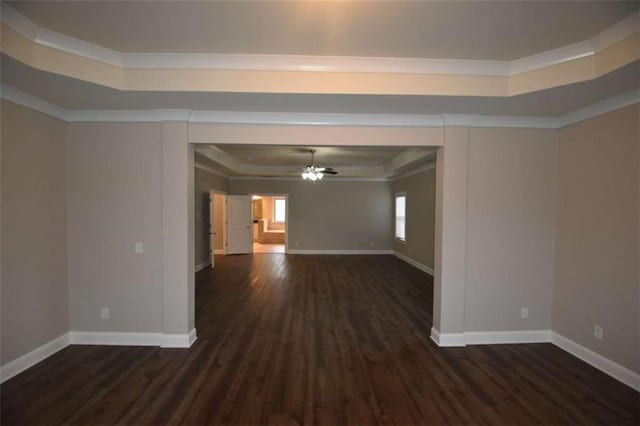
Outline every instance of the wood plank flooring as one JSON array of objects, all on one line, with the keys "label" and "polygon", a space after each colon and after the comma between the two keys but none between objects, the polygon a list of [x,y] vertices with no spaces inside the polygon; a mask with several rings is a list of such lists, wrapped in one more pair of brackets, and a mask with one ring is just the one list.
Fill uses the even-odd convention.
[{"label": "wood plank flooring", "polygon": [[189,350],[134,347],[71,346],[3,384],[0,391],[1,424],[190,424],[286,425],[307,424],[344,425],[392,424],[399,425],[448,424],[508,425],[523,424],[639,424],[639,394],[552,345],[546,344],[478,346],[463,348],[438,348],[428,337],[432,316],[432,278],[392,256],[307,256],[261,254],[252,256],[216,257],[216,271],[204,270],[196,276],[196,313],[198,340]]}]

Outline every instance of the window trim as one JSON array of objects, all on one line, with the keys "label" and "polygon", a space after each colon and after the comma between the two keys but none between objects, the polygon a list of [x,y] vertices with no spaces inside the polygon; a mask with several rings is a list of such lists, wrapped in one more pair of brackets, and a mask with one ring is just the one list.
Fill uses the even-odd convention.
[{"label": "window trim", "polygon": [[[273,204],[273,218],[272,223],[278,224],[282,224],[286,223],[287,208],[286,203],[287,205],[286,197],[274,197]],[[276,203],[279,199],[280,200],[284,201],[284,220],[282,221],[277,221],[276,218]]]},{"label": "window trim", "polygon": [[[400,243],[405,244],[407,243],[406,239],[407,235],[406,236],[407,213],[407,200],[408,198],[406,190],[401,192],[394,193],[394,201],[393,205],[394,213],[394,240]],[[397,234],[397,222],[398,216],[396,211],[397,199],[400,197],[404,197],[405,208],[405,212],[403,217],[405,226],[404,238],[399,237]]]}]

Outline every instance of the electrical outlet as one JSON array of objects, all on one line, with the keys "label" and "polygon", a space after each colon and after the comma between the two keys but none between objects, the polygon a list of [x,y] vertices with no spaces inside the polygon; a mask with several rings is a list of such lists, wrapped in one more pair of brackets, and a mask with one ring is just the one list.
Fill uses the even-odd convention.
[{"label": "electrical outlet", "polygon": [[102,307],[101,310],[101,318],[104,319],[109,319],[110,317],[110,312],[109,308],[105,307]]},{"label": "electrical outlet", "polygon": [[136,254],[140,254],[143,253],[143,243],[141,242],[136,242],[135,245],[135,252]]},{"label": "electrical outlet", "polygon": [[524,307],[522,308],[521,309],[521,318],[524,319],[528,318],[529,317],[529,313],[528,308]]},{"label": "electrical outlet", "polygon": [[602,340],[603,338],[603,327],[599,325],[595,325],[594,327],[594,331],[593,333],[595,338]]},{"label": "electrical outlet", "polygon": [[372,242],[370,242],[371,247],[375,247],[375,243],[376,244],[373,240]]}]

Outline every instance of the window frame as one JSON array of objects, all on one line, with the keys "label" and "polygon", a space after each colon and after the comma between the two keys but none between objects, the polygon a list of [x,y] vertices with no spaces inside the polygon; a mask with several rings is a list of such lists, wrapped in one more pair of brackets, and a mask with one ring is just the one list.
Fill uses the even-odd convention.
[{"label": "window frame", "polygon": [[[281,224],[287,223],[286,222],[286,217],[287,205],[286,197],[274,197],[273,204],[273,218],[272,223]],[[284,203],[284,209],[283,213],[284,217],[282,221],[278,221],[276,218],[276,205],[278,201],[283,201]]]},{"label": "window frame", "polygon": [[[408,197],[406,191],[401,192],[394,193],[394,202],[393,206],[394,212],[394,237],[395,241],[406,244],[406,239],[407,235],[406,231],[407,219],[407,203]],[[404,216],[401,217],[404,219],[404,236],[402,237],[398,236],[398,227],[397,223],[399,217],[397,213],[397,204],[398,198],[402,198],[400,197],[404,198]]]}]

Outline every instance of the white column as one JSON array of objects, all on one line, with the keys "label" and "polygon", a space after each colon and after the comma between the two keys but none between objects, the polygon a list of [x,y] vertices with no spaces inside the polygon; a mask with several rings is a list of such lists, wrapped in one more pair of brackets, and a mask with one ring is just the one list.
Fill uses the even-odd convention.
[{"label": "white column", "polygon": [[468,154],[468,127],[445,127],[443,147],[438,150],[436,164],[436,198],[435,231],[434,282],[434,297],[432,339],[440,346],[464,346],[465,283],[466,275],[466,229]]},{"label": "white column", "polygon": [[166,121],[162,123],[162,238],[163,246],[162,265],[163,287],[163,322],[164,346],[175,346],[182,347],[189,346],[195,339],[194,316],[194,227],[193,214],[194,193],[193,148],[188,142],[188,122]]}]

